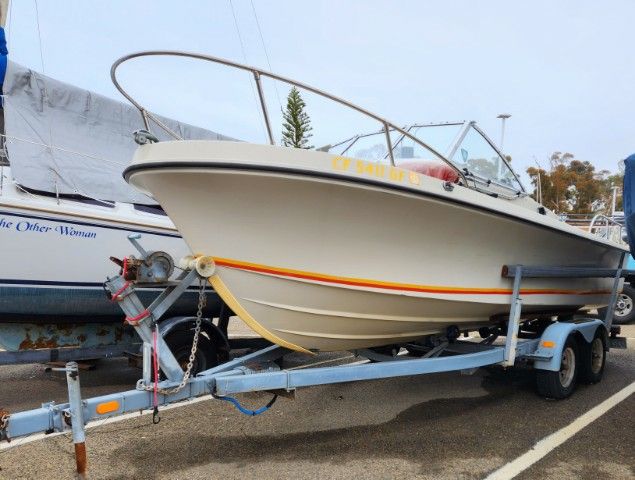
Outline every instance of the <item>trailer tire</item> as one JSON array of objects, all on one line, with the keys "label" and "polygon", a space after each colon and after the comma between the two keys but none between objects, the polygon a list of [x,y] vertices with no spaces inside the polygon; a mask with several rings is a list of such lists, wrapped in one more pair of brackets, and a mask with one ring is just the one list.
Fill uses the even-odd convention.
[{"label": "trailer tire", "polygon": [[585,343],[580,360],[580,369],[579,376],[580,382],[590,384],[600,383],[604,372],[606,357],[606,339],[600,327],[596,332],[593,341],[589,344]]},{"label": "trailer tire", "polygon": [[536,371],[537,390],[540,395],[548,398],[559,399],[563,399],[569,397],[575,389],[578,375],[578,357],[579,347],[575,338],[570,334],[565,343],[562,353],[562,359],[559,371],[541,370]]},{"label": "trailer tire", "polygon": [[[622,292],[619,294],[615,311],[613,317],[613,324],[626,324],[632,322],[635,318],[635,288],[629,284],[624,284]],[[598,316],[602,319],[606,318],[607,307],[598,309]]]},{"label": "trailer tire", "polygon": [[[191,351],[193,338],[193,331],[182,329],[178,329],[170,332],[163,338],[174,355],[177,361],[185,372]],[[202,332],[199,336],[198,346],[191,374],[193,376],[198,373],[218,365],[219,361],[217,349],[213,341]]]}]

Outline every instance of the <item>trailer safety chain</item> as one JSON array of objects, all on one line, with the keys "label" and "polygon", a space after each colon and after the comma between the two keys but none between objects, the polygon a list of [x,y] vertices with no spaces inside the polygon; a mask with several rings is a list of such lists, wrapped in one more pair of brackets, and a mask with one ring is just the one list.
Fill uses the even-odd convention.
[{"label": "trailer safety chain", "polygon": [[[200,280],[198,305],[192,347],[184,375],[180,383],[175,387],[167,389],[158,388],[158,372],[157,347],[153,348],[155,381],[151,386],[145,385],[143,390],[160,393],[164,395],[168,395],[176,393],[184,388],[190,378],[196,355],[198,348],[198,343],[202,325],[202,320],[203,310],[206,304],[206,297],[205,292],[206,284],[206,280],[201,278]],[[153,416],[153,422],[158,416],[158,401],[155,399],[155,410]]]}]

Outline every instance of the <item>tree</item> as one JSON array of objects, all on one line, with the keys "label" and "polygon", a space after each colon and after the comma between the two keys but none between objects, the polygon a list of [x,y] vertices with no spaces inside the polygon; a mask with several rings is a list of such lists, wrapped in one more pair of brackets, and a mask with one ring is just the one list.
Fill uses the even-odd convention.
[{"label": "tree", "polygon": [[[621,186],[623,177],[619,174],[611,175],[607,170],[595,171],[595,167],[588,161],[577,160],[573,154],[569,153],[554,152],[550,158],[550,171],[533,167],[527,168],[527,173],[532,179],[532,184],[536,187],[539,176],[541,183],[542,201],[544,205],[558,213],[588,214],[599,212],[610,213],[613,186]],[[618,202],[618,210],[620,207],[620,202]],[[534,191],[534,197],[538,194]]]},{"label": "tree", "polygon": [[283,116],[283,120],[282,143],[284,146],[304,149],[310,149],[314,147],[309,144],[309,138],[312,136],[311,131],[310,119],[308,115],[304,110],[306,106],[297,88],[293,86],[289,93],[287,100],[286,110],[282,112]]}]

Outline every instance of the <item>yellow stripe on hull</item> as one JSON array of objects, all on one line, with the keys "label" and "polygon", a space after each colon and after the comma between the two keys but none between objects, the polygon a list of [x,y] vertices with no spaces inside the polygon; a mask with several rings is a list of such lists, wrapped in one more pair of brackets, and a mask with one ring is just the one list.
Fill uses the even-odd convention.
[{"label": "yellow stripe on hull", "polygon": [[253,330],[264,338],[282,347],[304,353],[314,355],[314,353],[302,347],[289,342],[277,336],[266,329],[251,316],[242,306],[220,278],[217,273],[208,279],[214,289],[222,299],[232,310],[243,321]]}]

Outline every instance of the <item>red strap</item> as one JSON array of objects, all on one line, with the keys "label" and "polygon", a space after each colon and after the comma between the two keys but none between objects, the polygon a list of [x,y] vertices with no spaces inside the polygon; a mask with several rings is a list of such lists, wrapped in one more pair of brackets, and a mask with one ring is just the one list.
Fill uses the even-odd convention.
[{"label": "red strap", "polygon": [[154,409],[158,408],[158,392],[159,374],[158,351],[158,338],[157,327],[153,331],[153,358],[154,380],[153,397]]},{"label": "red strap", "polygon": [[122,292],[128,288],[131,282],[126,282],[123,287],[122,287],[116,292],[112,295],[111,300],[112,302],[120,300],[120,296]]},{"label": "red strap", "polygon": [[125,321],[132,325],[134,325],[138,324],[138,322],[147,317],[150,315],[150,312],[146,309],[136,316],[134,317],[127,317],[126,316]]}]

